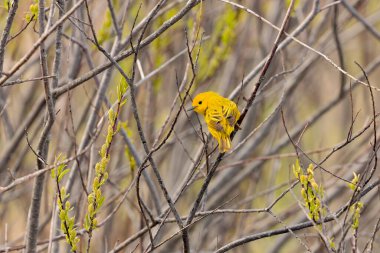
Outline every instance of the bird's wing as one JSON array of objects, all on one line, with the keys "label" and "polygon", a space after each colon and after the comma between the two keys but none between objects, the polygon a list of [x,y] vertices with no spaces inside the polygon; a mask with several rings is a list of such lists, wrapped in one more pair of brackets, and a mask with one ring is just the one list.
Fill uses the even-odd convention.
[{"label": "bird's wing", "polygon": [[226,120],[223,116],[223,113],[220,107],[213,106],[213,107],[208,108],[207,112],[206,110],[205,120],[208,127],[213,129],[219,132],[225,132],[226,130]]},{"label": "bird's wing", "polygon": [[228,103],[224,103],[226,104],[222,107],[223,111],[223,114],[226,119],[228,124],[233,127],[236,123],[239,117],[240,117],[240,113],[238,109],[236,104],[233,102],[228,100]]}]

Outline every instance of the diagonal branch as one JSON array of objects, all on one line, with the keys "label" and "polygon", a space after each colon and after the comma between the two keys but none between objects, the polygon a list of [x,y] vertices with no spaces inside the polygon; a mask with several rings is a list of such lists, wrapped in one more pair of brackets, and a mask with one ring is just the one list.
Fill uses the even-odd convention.
[{"label": "diagonal branch", "polygon": [[[268,58],[262,70],[259,78],[250,97],[249,98],[245,107],[237,123],[239,126],[242,123],[247,113],[256,97],[256,95],[260,86],[265,79],[266,74],[276,52],[279,43],[283,35],[288,21],[290,17],[290,14],[294,4],[294,0],[292,0],[284,19],[279,32],[273,46]],[[223,158],[225,153],[220,153],[212,166],[210,170],[194,203],[187,219],[185,225],[189,225],[192,221],[201,203],[202,198],[206,192],[213,175]],[[231,140],[233,139],[238,129],[236,127],[234,131],[231,135]]]},{"label": "diagonal branch", "polygon": [[4,58],[5,48],[7,43],[9,34],[13,23],[16,12],[18,8],[18,4],[19,0],[14,0],[9,11],[9,14],[6,23],[0,42],[0,78],[2,75],[3,70]]},{"label": "diagonal branch", "polygon": [[[218,249],[213,253],[221,253],[229,251],[237,247],[250,242],[265,238],[296,231],[306,228],[314,226],[315,222],[313,221],[308,221],[291,226],[285,227],[280,229],[262,232],[247,236],[236,240]],[[335,213],[325,218],[316,224],[320,224],[332,221],[343,214],[350,206],[350,203],[347,203]],[[364,196],[377,186],[380,184],[379,179],[377,181],[370,185],[360,193],[357,197],[359,199]]]},{"label": "diagonal branch", "polygon": [[81,0],[73,6],[68,12],[53,25],[50,29],[45,32],[43,32],[38,40],[33,45],[31,50],[12,67],[8,74],[9,75],[3,76],[0,80],[0,87],[17,71],[29,60],[34,53],[47,38],[57,29],[59,25],[64,24],[62,23],[71,16],[82,4],[85,0]]},{"label": "diagonal branch", "polygon": [[356,11],[354,7],[349,4],[346,0],[340,0],[341,4],[350,12],[352,16],[360,22],[377,40],[380,40],[380,33],[363,18],[358,11]]},{"label": "diagonal branch", "polygon": [[[31,204],[28,217],[28,223],[26,239],[26,252],[30,252],[32,253],[36,252],[38,233],[38,228],[40,212],[40,207],[42,199],[42,193],[44,186],[44,173],[36,177],[33,189]],[[44,162],[41,161],[40,157],[45,161],[47,158],[49,146],[49,137],[55,118],[55,99],[52,93],[48,78],[43,80],[47,112],[44,127],[42,131],[38,146],[37,153],[38,154],[37,163],[38,170],[43,170],[45,166]],[[39,14],[38,18],[39,24],[39,34],[41,39],[44,34],[45,28],[45,0],[39,0]],[[40,60],[42,76],[48,76],[47,55],[44,41],[42,41],[40,45]],[[60,41],[60,33],[57,33],[57,41]],[[60,54],[57,54],[58,58],[57,61],[60,62]]]}]

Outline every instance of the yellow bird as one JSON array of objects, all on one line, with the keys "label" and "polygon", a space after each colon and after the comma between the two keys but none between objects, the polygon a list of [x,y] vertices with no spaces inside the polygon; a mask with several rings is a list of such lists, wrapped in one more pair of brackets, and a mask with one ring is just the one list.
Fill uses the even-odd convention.
[{"label": "yellow bird", "polygon": [[219,147],[219,151],[223,153],[229,150],[231,146],[230,134],[234,131],[235,125],[239,118],[240,114],[238,107],[234,102],[212,91],[209,91],[198,94],[193,100],[192,105],[194,111],[204,116],[207,125],[210,133],[218,141]]}]

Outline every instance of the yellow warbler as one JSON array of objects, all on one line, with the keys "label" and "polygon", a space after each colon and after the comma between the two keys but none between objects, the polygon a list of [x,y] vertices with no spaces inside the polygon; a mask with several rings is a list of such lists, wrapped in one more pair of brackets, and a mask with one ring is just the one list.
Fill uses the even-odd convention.
[{"label": "yellow warbler", "polygon": [[218,141],[219,147],[219,151],[223,153],[227,151],[231,148],[231,144],[230,135],[233,131],[236,123],[240,116],[240,113],[236,104],[232,101],[226,98],[225,98],[214,92],[209,91],[198,94],[193,100],[192,104],[194,111],[204,116],[207,125],[210,133]]}]

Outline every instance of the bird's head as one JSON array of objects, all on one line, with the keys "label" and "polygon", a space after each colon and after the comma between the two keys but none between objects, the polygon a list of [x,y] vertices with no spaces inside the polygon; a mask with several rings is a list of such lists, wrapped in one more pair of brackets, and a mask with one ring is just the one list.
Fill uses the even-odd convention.
[{"label": "bird's head", "polygon": [[194,97],[192,104],[193,110],[198,113],[204,115],[208,107],[208,103],[210,98],[214,96],[215,96],[216,93],[212,92],[202,92],[204,93],[199,93],[198,95]]}]

